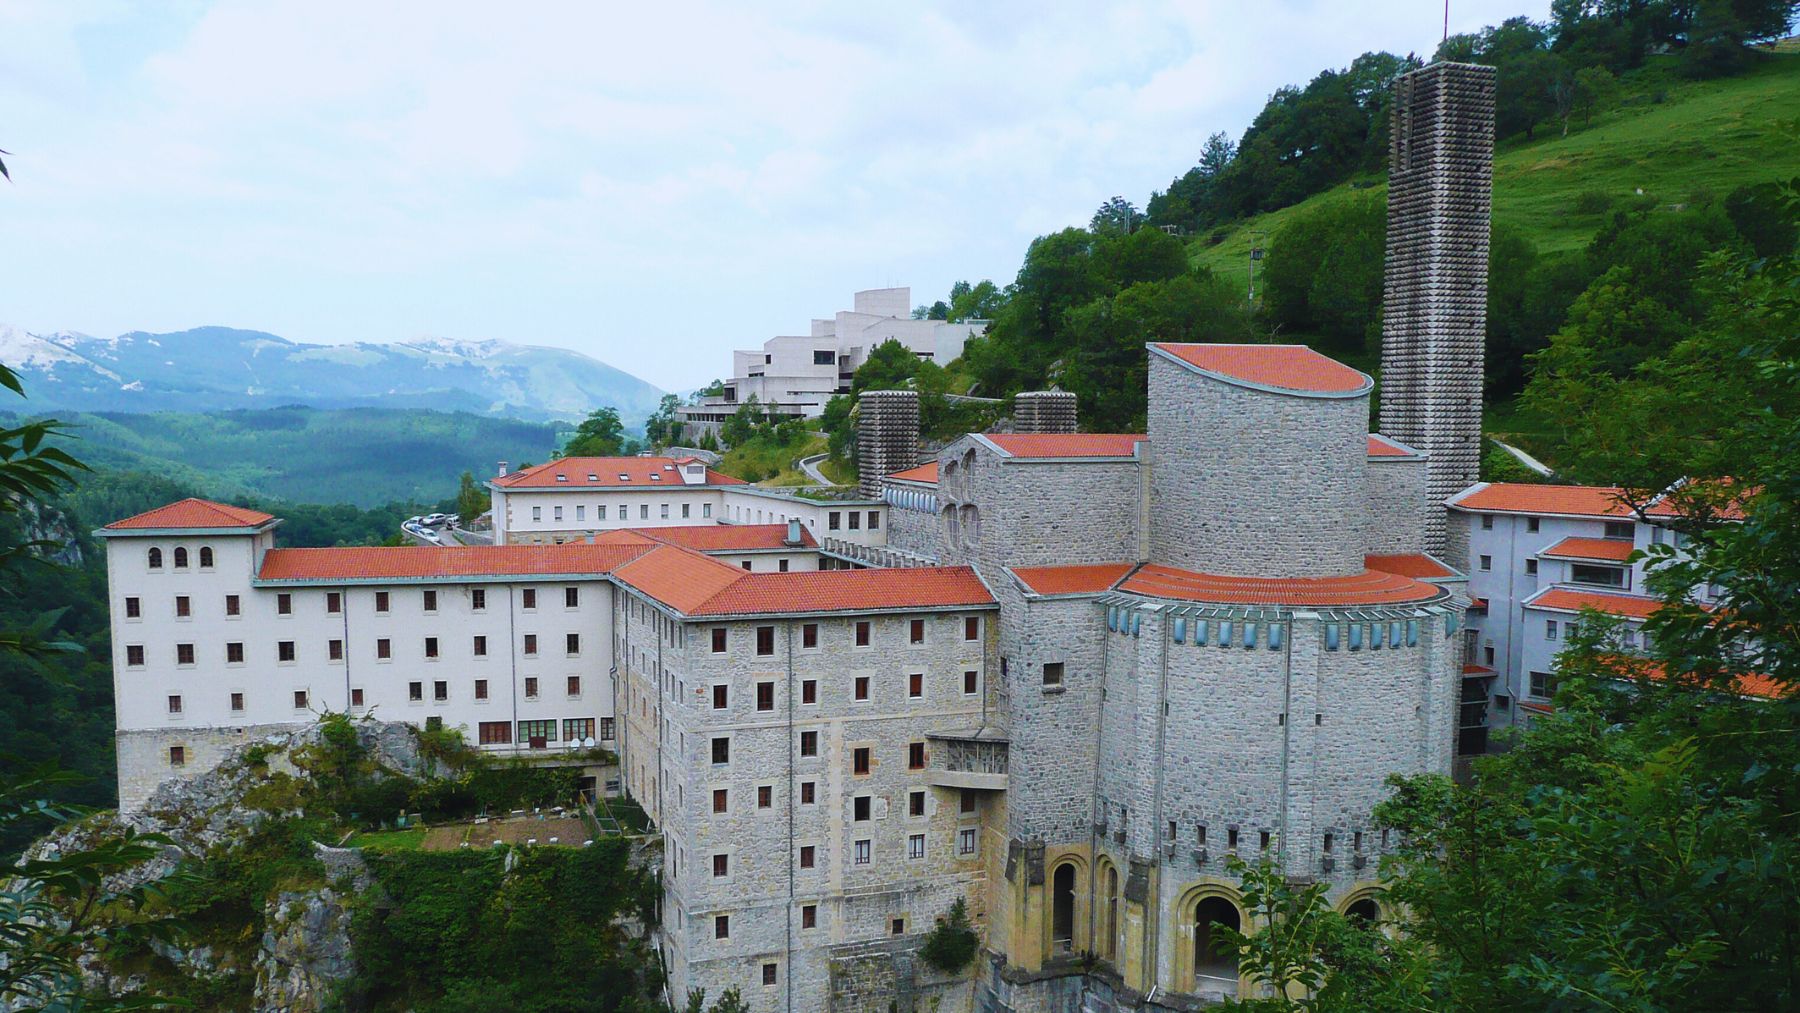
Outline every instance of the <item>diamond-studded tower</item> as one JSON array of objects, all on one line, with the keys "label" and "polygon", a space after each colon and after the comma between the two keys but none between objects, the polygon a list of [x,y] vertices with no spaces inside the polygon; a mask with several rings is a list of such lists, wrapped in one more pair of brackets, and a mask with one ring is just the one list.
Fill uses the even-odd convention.
[{"label": "diamond-studded tower", "polygon": [[1478,480],[1479,467],[1494,126],[1495,70],[1491,67],[1458,63],[1436,63],[1398,78],[1393,102],[1385,271],[1380,420],[1380,432],[1428,454],[1427,493],[1435,509],[1427,510],[1426,549],[1464,566],[1466,547],[1450,545],[1445,500]]}]

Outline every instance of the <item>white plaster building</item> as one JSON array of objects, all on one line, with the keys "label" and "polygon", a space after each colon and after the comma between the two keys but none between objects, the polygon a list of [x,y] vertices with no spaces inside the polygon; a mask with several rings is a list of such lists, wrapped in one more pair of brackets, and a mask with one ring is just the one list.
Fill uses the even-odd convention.
[{"label": "white plaster building", "polygon": [[808,334],[770,338],[760,349],[734,350],[731,374],[721,395],[704,397],[699,404],[677,409],[689,440],[716,429],[753,395],[768,413],[779,417],[817,418],[832,395],[849,392],[851,377],[873,349],[889,339],[900,341],[921,358],[945,364],[960,356],[967,340],[984,332],[985,322],[956,323],[911,318],[910,287],[865,290],[854,294],[852,308],[825,319],[813,319]]}]

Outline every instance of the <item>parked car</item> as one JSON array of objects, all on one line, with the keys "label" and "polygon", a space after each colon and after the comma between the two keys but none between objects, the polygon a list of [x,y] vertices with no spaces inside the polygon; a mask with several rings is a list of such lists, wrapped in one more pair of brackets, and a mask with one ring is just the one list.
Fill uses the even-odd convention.
[{"label": "parked car", "polygon": [[446,515],[439,513],[435,513],[424,516],[422,523],[428,526],[435,526],[444,522]]}]

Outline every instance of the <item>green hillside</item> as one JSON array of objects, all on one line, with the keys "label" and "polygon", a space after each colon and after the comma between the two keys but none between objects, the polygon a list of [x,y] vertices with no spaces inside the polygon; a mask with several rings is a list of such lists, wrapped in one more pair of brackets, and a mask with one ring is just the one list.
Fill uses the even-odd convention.
[{"label": "green hillside", "polygon": [[[1693,83],[1674,76],[1670,63],[1655,61],[1624,79],[1620,106],[1596,115],[1586,127],[1576,121],[1565,138],[1550,123],[1540,127],[1536,139],[1507,142],[1496,151],[1493,220],[1520,230],[1545,255],[1580,249],[1594,236],[1611,208],[1638,199],[1637,191],[1661,204],[1682,204],[1700,192],[1721,196],[1738,186],[1791,177],[1800,166],[1800,52],[1771,54],[1762,66],[1741,76]],[[1242,291],[1247,281],[1252,243],[1267,245],[1287,221],[1321,207],[1359,197],[1385,196],[1385,176],[1372,175],[1337,187],[1279,211],[1262,214],[1190,241],[1190,257]]]},{"label": "green hillside", "polygon": [[469,470],[481,478],[492,474],[496,461],[543,461],[557,446],[556,425],[416,409],[319,409],[297,407],[194,413],[58,413],[73,429],[71,452],[96,469],[155,474],[218,498],[253,496],[297,503],[354,504],[364,508],[394,502],[436,503],[455,493],[458,474]]}]

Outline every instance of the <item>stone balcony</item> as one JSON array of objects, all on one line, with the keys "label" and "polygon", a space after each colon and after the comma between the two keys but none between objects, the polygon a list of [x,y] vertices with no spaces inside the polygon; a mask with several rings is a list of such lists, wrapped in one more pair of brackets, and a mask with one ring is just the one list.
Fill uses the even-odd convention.
[{"label": "stone balcony", "polygon": [[931,762],[926,773],[926,782],[936,787],[979,790],[1003,791],[1007,788],[1009,739],[1003,730],[990,727],[975,729],[929,733]]}]

